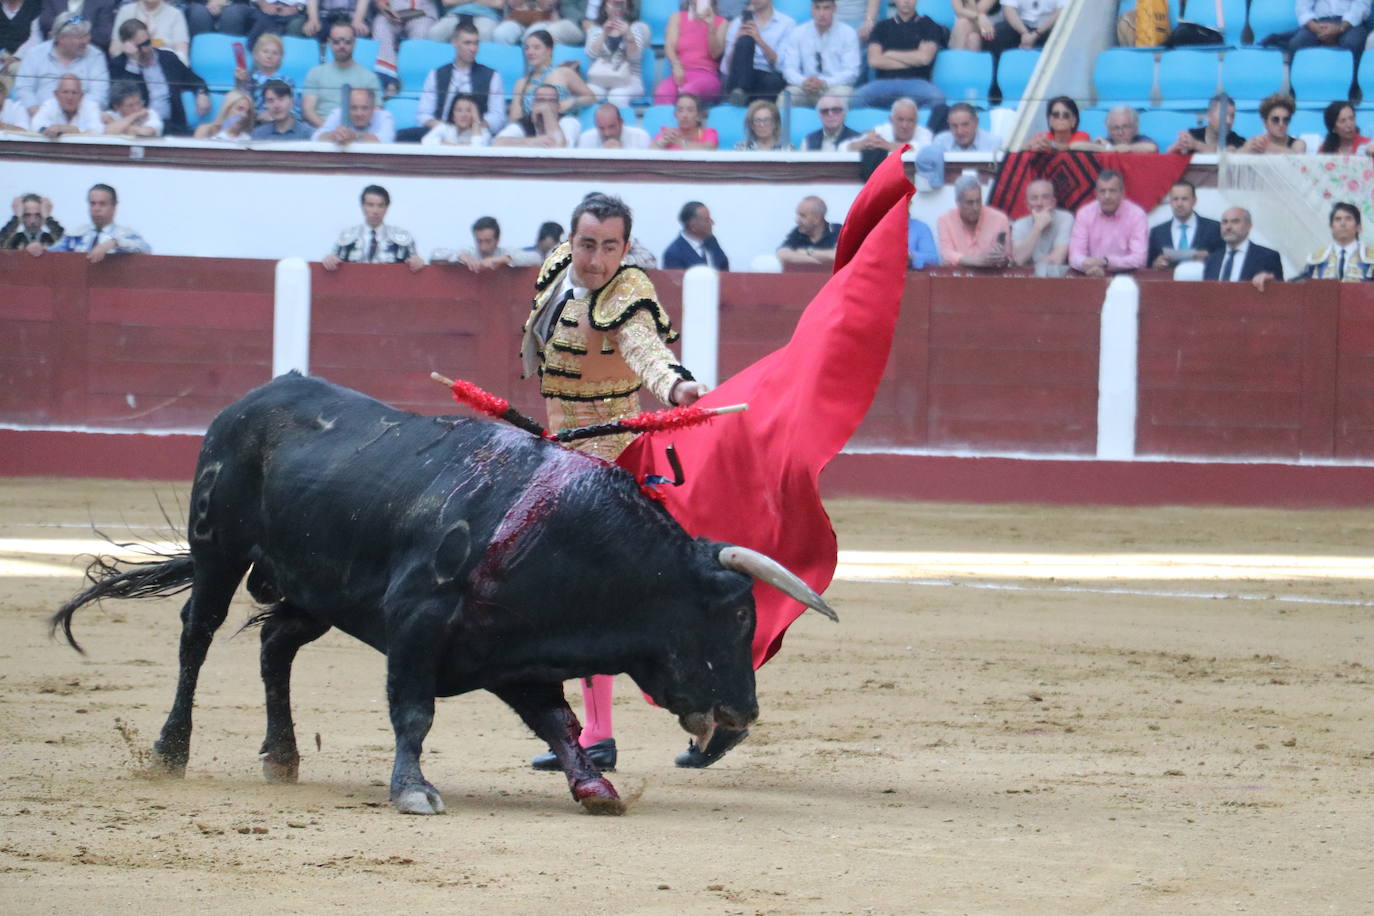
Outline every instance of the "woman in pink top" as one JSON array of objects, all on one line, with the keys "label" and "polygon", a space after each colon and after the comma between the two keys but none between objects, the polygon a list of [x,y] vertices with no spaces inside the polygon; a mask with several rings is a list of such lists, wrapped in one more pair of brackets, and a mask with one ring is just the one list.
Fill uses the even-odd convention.
[{"label": "woman in pink top", "polygon": [[704,115],[697,97],[690,93],[681,93],[675,104],[675,114],[678,127],[662,127],[652,141],[650,146],[655,149],[682,150],[680,149],[714,150],[718,148],[718,137],[716,129],[703,127]]},{"label": "woman in pink top", "polygon": [[673,14],[667,25],[664,48],[672,73],[655,88],[654,98],[655,104],[674,104],[680,93],[689,92],[709,102],[716,101],[721,91],[720,61],[724,51],[728,21],[715,14],[714,0],[686,0],[683,11]]}]

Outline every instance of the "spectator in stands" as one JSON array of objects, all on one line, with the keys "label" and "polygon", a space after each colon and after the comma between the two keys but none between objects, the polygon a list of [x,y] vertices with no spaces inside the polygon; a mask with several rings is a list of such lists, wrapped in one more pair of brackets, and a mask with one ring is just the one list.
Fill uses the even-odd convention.
[{"label": "spectator in stands", "polygon": [[680,92],[688,92],[713,104],[721,94],[721,63],[725,48],[729,20],[716,14],[714,0],[687,0],[686,9],[673,14],[667,24],[664,45],[664,54],[670,68],[670,75],[657,85],[654,94],[654,104],[674,104]]},{"label": "spectator in stands", "polygon": [[60,240],[64,231],[60,223],[51,216],[53,207],[51,200],[32,193],[15,198],[11,205],[15,216],[0,230],[0,249],[9,250],[23,249],[36,256]]},{"label": "spectator in stands", "polygon": [[[0,79],[14,76],[24,55],[43,41],[38,25],[43,0],[0,0]],[[0,100],[7,94],[7,83],[0,82]]]},{"label": "spectator in stands", "polygon": [[637,9],[634,0],[601,0],[597,21],[587,33],[586,52],[589,61],[586,82],[598,99],[620,105],[626,105],[646,95],[642,67],[646,52],[652,69],[653,58],[649,25],[637,20]]},{"label": "spectator in stands", "polygon": [[703,126],[705,115],[698,98],[693,93],[680,93],[674,107],[676,127],[662,127],[651,142],[651,148],[668,150],[691,149],[713,150],[718,148],[718,134],[714,129]]},{"label": "spectator in stands", "polygon": [[1027,185],[1026,198],[1029,214],[1012,223],[1010,261],[1017,266],[1063,265],[1067,263],[1075,217],[1069,211],[1058,208],[1054,184],[1046,179],[1038,179]]},{"label": "spectator in stands", "polygon": [[337,21],[329,26],[328,39],[333,58],[332,62],[319,64],[307,72],[302,101],[302,117],[313,127],[319,128],[339,106],[342,87],[347,85],[355,89],[370,89],[379,94],[382,86],[376,75],[353,60],[356,37],[354,26],[347,22]]},{"label": "spectator in stands", "polygon": [[24,106],[30,119],[37,113],[39,106],[53,96],[61,76],[71,74],[81,79],[84,91],[99,108],[105,104],[108,94],[109,74],[105,56],[101,50],[91,46],[91,24],[79,16],[70,17],[65,14],[57,18],[51,40],[40,43],[27,52],[19,67],[12,94]]},{"label": "spectator in stands", "polygon": [[1187,260],[1202,260],[1223,245],[1220,225],[1217,221],[1196,214],[1196,187],[1187,179],[1179,179],[1170,189],[1168,199],[1173,218],[1152,228],[1149,233],[1146,263],[1156,270],[1170,269],[1177,263]]},{"label": "spectator in stands", "polygon": [[737,151],[786,151],[791,149],[791,145],[781,134],[781,116],[775,103],[767,100],[757,99],[748,106],[744,116],[744,138],[733,147]]},{"label": "spectator in stands", "polygon": [[1145,210],[1125,197],[1123,176],[1117,170],[1107,169],[1098,174],[1095,187],[1096,199],[1085,205],[1077,212],[1070,242],[1069,264],[1073,268],[1091,277],[1104,277],[1107,273],[1139,269],[1146,264],[1148,226]]},{"label": "spectator in stands", "polygon": [[491,144],[492,137],[490,131],[483,125],[477,96],[461,93],[453,97],[447,122],[434,122],[434,126],[420,139],[423,145],[448,145],[478,147],[485,147]]},{"label": "spectator in stands", "polygon": [[938,150],[943,153],[954,152],[978,152],[987,153],[994,152],[1000,147],[1000,138],[981,129],[976,109],[968,103],[960,102],[949,106],[947,121],[948,129],[935,135],[926,149]]},{"label": "spectator in stands", "polygon": [[599,105],[594,114],[594,126],[581,132],[577,145],[579,149],[648,149],[650,142],[648,134],[641,128],[631,125],[625,125],[620,109],[610,102]]},{"label": "spectator in stands", "polygon": [[1002,21],[999,0],[952,0],[953,11],[956,17],[949,42],[949,47],[953,49],[981,51],[985,43],[994,40],[996,24]]},{"label": "spectator in stands", "polygon": [[809,196],[802,199],[796,207],[795,227],[786,237],[775,254],[783,264],[799,264],[828,265],[833,264],[841,226],[826,221],[827,207],[824,201],[816,196]]},{"label": "spectator in stands", "polygon": [[848,145],[850,151],[877,150],[894,150],[907,143],[918,147],[931,143],[932,137],[929,128],[918,126],[919,108],[914,100],[906,98],[896,100],[891,106],[888,123],[878,125]]},{"label": "spectator in stands", "polygon": [[0,131],[28,131],[30,124],[28,113],[18,101],[10,98],[2,98],[0,102]]},{"label": "spectator in stands", "polygon": [[1223,212],[1220,224],[1223,245],[1209,254],[1204,265],[1204,280],[1249,281],[1262,293],[1268,281],[1284,279],[1281,257],[1277,251],[1251,242],[1248,238],[1252,226],[1250,211],[1240,207],[1232,207]]},{"label": "spectator in stands", "polygon": [[477,27],[470,23],[462,23],[451,31],[451,43],[454,49],[454,61],[428,72],[417,105],[418,128],[400,131],[400,139],[412,139],[444,125],[445,112],[451,114],[455,97],[461,93],[473,96],[488,131],[493,134],[500,131],[507,122],[504,88],[501,75],[493,69],[476,62],[480,41]]},{"label": "spectator in stands", "polygon": [[254,20],[254,9],[247,0],[188,0],[184,5],[184,12],[190,37],[207,32],[218,32],[222,34],[241,36],[248,34]]},{"label": "spectator in stands", "polygon": [[136,138],[148,138],[161,136],[164,128],[163,122],[156,112],[147,107],[143,88],[135,82],[125,80],[112,85],[110,95],[110,110],[103,114],[106,135]]},{"label": "spectator in stands", "polygon": [[860,137],[859,132],[847,126],[845,120],[848,111],[845,99],[836,95],[826,94],[821,97],[815,106],[823,127],[805,136],[802,146],[804,151],[816,151],[835,152],[845,150],[849,141]]},{"label": "spectator in stands", "polygon": [[596,101],[594,94],[578,74],[575,68],[553,64],[552,57],[554,42],[549,32],[537,29],[528,35],[524,40],[525,73],[513,89],[509,105],[509,120],[514,121],[530,113],[537,89],[548,86],[556,90],[559,114],[575,114],[577,110]]},{"label": "spectator in stands", "polygon": [[1297,105],[1291,96],[1281,92],[1267,97],[1261,104],[1259,109],[1265,132],[1250,138],[1241,149],[1242,152],[1256,154],[1284,154],[1305,153],[1307,148],[1304,140],[1288,134],[1292,118]]},{"label": "spectator in stands", "polygon": [[1006,215],[995,208],[983,206],[982,189],[976,177],[964,174],[955,183],[956,207],[942,215],[937,221],[937,232],[943,265],[984,268],[999,268],[1008,265],[1007,244],[1009,221]]},{"label": "spectator in stands", "polygon": [[713,234],[714,222],[706,205],[698,201],[690,201],[681,208],[679,219],[682,229],[679,235],[666,249],[662,260],[664,269],[684,269],[698,265],[706,265],[721,271],[729,271],[729,261]]},{"label": "spectator in stands", "polygon": [[730,104],[743,107],[751,100],[774,98],[787,86],[780,69],[780,52],[784,41],[797,24],[791,17],[775,9],[771,0],[749,0],[747,8],[731,21],[727,31],[725,52],[722,61],[723,84]]},{"label": "spectator in stands", "polygon": [[284,56],[284,45],[280,36],[273,32],[264,32],[252,46],[252,60],[251,69],[235,68],[234,75],[236,88],[250,94],[260,120],[267,120],[264,86],[271,81],[285,82],[292,90],[293,98],[297,88],[294,80],[290,75],[282,73],[281,66]]},{"label": "spectator in stands", "polygon": [[[313,37],[320,33],[322,23],[327,26],[337,19],[349,21],[349,11],[354,8],[356,0],[323,0],[325,11],[322,17],[320,9],[322,0],[306,0],[303,9],[298,0],[252,0],[254,7],[254,18],[247,37],[249,47],[256,47],[257,40],[265,34],[287,35]],[[358,5],[365,6],[366,0]]]},{"label": "spectator in stands", "polygon": [[513,118],[492,141],[492,146],[514,146],[556,148],[569,148],[575,145],[580,135],[581,129],[577,119],[570,116],[559,117],[559,91],[553,84],[542,84],[533,91],[533,106],[529,114]]},{"label": "spectator in stands", "polygon": [[295,116],[292,87],[284,81],[275,80],[267,82],[263,92],[266,107],[267,119],[256,127],[251,135],[254,141],[297,141],[310,140],[314,132],[307,124]]},{"label": "spectator in stands", "polygon": [[438,14],[434,0],[371,0],[375,11],[370,24],[371,36],[379,43],[375,69],[385,80],[388,97],[399,87],[396,65],[398,47],[402,38],[411,39],[426,38],[432,27],[437,24]]},{"label": "spectator in stands", "polygon": [[1289,36],[1286,46],[1291,54],[1303,49],[1321,46],[1341,48],[1349,51],[1358,59],[1365,47],[1368,34],[1367,21],[1370,10],[1370,0],[1296,0],[1298,30]]},{"label": "spectator in stands", "polygon": [[1051,99],[1047,107],[1047,123],[1049,129],[1045,132],[1033,135],[1026,144],[1026,149],[1034,151],[1066,151],[1075,144],[1091,142],[1089,135],[1079,129],[1079,110],[1075,101],[1067,96],[1060,96]]},{"label": "spectator in stands", "polygon": [[1374,246],[1362,244],[1360,240],[1362,222],[1359,208],[1349,202],[1339,202],[1334,205],[1329,218],[1332,244],[1310,256],[1304,267],[1303,278],[1326,279],[1336,279],[1342,282],[1362,282],[1374,280]]},{"label": "spectator in stands", "polygon": [[812,0],[811,9],[812,19],[795,26],[783,41],[780,57],[780,69],[795,104],[814,106],[824,93],[848,98],[862,71],[859,39],[856,31],[850,25],[835,21],[836,0]]},{"label": "spectator in stands", "polygon": [[1065,0],[1001,0],[1004,21],[996,24],[993,46],[996,53],[1011,48],[1029,49],[1043,46],[1047,39],[1065,4]]},{"label": "spectator in stands", "polygon": [[349,107],[346,116],[342,109],[335,108],[312,136],[312,140],[332,142],[342,145],[360,142],[369,143],[392,143],[395,139],[394,119],[391,113],[378,105],[376,90],[354,88],[349,92]]},{"label": "spectator in stands", "polygon": [[454,31],[460,23],[465,21],[475,29],[480,40],[489,40],[500,22],[505,0],[438,0],[442,16],[430,30],[428,38],[434,41],[450,41]]},{"label": "spectator in stands", "polygon": [[256,113],[252,98],[248,93],[235,89],[227,92],[214,118],[197,126],[194,132],[195,138],[231,142],[246,142],[250,140],[256,125]]},{"label": "spectator in stands", "polygon": [[346,228],[340,233],[333,250],[321,260],[321,266],[328,271],[335,271],[343,262],[379,264],[405,263],[412,272],[417,272],[425,266],[425,261],[418,253],[418,244],[408,231],[385,223],[385,217],[391,203],[388,191],[379,185],[368,185],[361,193],[361,202],[365,223]]},{"label": "spectator in stands", "polygon": [[892,0],[893,16],[874,25],[867,47],[867,63],[874,72],[872,80],[855,90],[852,104],[857,107],[887,107],[902,96],[914,99],[921,105],[932,106],[944,103],[944,94],[931,81],[935,56],[947,37],[944,28],[929,18],[918,14],[915,0]]},{"label": "spectator in stands", "polygon": [[1360,134],[1356,120],[1356,112],[1354,106],[1347,101],[1336,100],[1328,104],[1324,110],[1323,117],[1327,133],[1317,152],[1325,154],[1351,155],[1366,151],[1371,141]]},{"label": "spectator in stands", "polygon": [[562,226],[558,222],[546,221],[540,225],[535,244],[520,250],[538,257],[535,264],[542,264],[547,255],[561,243],[563,234]]},{"label": "spectator in stands", "polygon": [[89,262],[98,263],[111,254],[151,253],[151,249],[147,242],[132,229],[114,223],[117,207],[117,195],[114,188],[105,184],[96,184],[88,191],[88,204],[91,223],[74,233],[65,234],[59,241],[47,250],[53,252],[70,252],[85,253]]},{"label": "spectator in stands", "polygon": [[471,227],[474,246],[455,250],[438,248],[430,255],[431,264],[461,264],[473,272],[479,272],[512,266],[511,253],[500,247],[500,225],[494,217],[484,216],[477,219]]},{"label": "spectator in stands", "polygon": [[561,0],[506,0],[503,20],[492,32],[492,40],[511,45],[519,44],[537,31],[542,31],[551,36],[549,40],[568,45],[583,45],[584,33],[580,23],[581,16],[585,11],[586,3],[571,3],[570,10],[581,8],[575,16],[564,16]]},{"label": "spectator in stands", "polygon": [[910,269],[921,270],[931,266],[937,266],[940,262],[940,255],[933,235],[928,225],[919,219],[911,218],[908,225],[908,252]]},{"label": "spectator in stands", "polygon": [[191,133],[183,101],[183,92],[194,92],[197,116],[203,116],[210,111],[211,99],[205,82],[170,50],[155,48],[147,29],[139,19],[127,19],[119,26],[117,34],[124,52],[110,62],[110,76],[117,81],[131,80],[142,86],[150,107],[164,123],[164,134],[181,135]]},{"label": "spectator in stands", "polygon": [[[137,19],[145,25],[152,39],[154,47],[171,51],[176,54],[183,64],[189,64],[189,32],[185,16],[181,9],[166,0],[132,0],[119,8],[115,14],[114,27],[116,33],[124,22],[131,19]],[[109,52],[111,57],[122,53],[122,40],[118,39],[110,45]]]},{"label": "spectator in stands", "polygon": [[121,0],[41,0],[42,8],[39,17],[39,33],[46,39],[56,38],[54,29],[62,22],[76,16],[90,25],[90,41],[103,56],[115,34],[114,16]]},{"label": "spectator in stands", "polygon": [[1168,152],[1181,154],[1198,153],[1216,153],[1222,141],[1221,108],[1223,100],[1227,103],[1225,122],[1225,144],[1228,149],[1238,149],[1244,146],[1246,139],[1231,129],[1235,118],[1236,108],[1234,100],[1222,93],[1210,99],[1205,126],[1182,130]]},{"label": "spectator in stands", "polygon": [[1085,143],[1073,143],[1072,148],[1076,150],[1120,152],[1121,153],[1157,153],[1160,149],[1155,141],[1139,132],[1139,113],[1130,105],[1117,105],[1110,109],[1106,120],[1107,136]]},{"label": "spectator in stands", "polygon": [[60,77],[55,94],[41,105],[31,120],[30,129],[53,140],[69,134],[103,134],[104,126],[99,106],[83,92],[81,80],[71,73]]}]

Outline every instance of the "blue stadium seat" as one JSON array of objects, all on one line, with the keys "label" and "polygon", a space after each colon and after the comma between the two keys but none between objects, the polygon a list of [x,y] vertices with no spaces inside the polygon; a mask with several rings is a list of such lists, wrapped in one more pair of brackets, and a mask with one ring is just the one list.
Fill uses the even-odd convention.
[{"label": "blue stadium seat", "polygon": [[1236,101],[1238,110],[1255,109],[1265,97],[1284,89],[1284,68],[1281,51],[1274,49],[1242,48],[1227,51],[1222,64],[1222,86]]},{"label": "blue stadium seat", "polygon": [[1003,52],[997,66],[997,82],[1002,92],[1003,104],[1012,107],[1019,103],[1039,61],[1041,53],[1038,49],[1029,49],[1013,48]]},{"label": "blue stadium seat", "polygon": [[732,150],[734,146],[745,138],[745,130],[744,119],[747,108],[731,105],[719,105],[710,110],[705,126],[715,129],[718,135],[718,149],[723,150]]},{"label": "blue stadium seat", "polygon": [[476,59],[480,63],[497,71],[500,75],[507,97],[511,93],[517,81],[521,78],[525,67],[522,47],[514,45],[506,45],[490,41],[481,43]]},{"label": "blue stadium seat", "polygon": [[790,122],[789,139],[795,149],[800,149],[805,136],[822,128],[820,117],[813,108],[794,106],[790,115]]},{"label": "blue stadium seat", "polygon": [[1332,100],[1347,98],[1354,73],[1353,57],[1350,52],[1343,49],[1321,47],[1300,50],[1293,57],[1290,69],[1290,85],[1300,108],[1322,108]]},{"label": "blue stadium seat", "polygon": [[1150,107],[1154,85],[1154,57],[1150,54],[1140,54],[1130,49],[1109,48],[1099,53],[1094,69],[1094,84],[1098,103],[1105,106],[1118,103],[1130,104],[1135,107]]},{"label": "blue stadium seat", "polygon": [[[595,126],[595,113],[601,104],[597,103],[583,108],[577,116],[583,129],[589,129]],[[632,108],[622,106],[619,110],[623,121],[629,125],[634,126],[636,122],[635,114]]]},{"label": "blue stadium seat", "polygon": [[1238,110],[1233,127],[1233,131],[1249,139],[1264,132],[1263,122],[1257,110]]},{"label": "blue stadium seat", "polygon": [[299,93],[303,88],[309,70],[320,63],[320,45],[315,39],[288,35],[282,37],[284,54],[280,72],[284,75],[291,76]]},{"label": "blue stadium seat", "polygon": [[421,39],[409,39],[400,44],[397,62],[397,75],[401,82],[403,95],[417,97],[429,72],[452,61],[454,56],[452,44]]},{"label": "blue stadium seat", "polygon": [[1108,113],[1108,108],[1088,108],[1080,110],[1079,130],[1087,133],[1090,138],[1096,139],[1106,136],[1106,120]]},{"label": "blue stadium seat", "polygon": [[671,127],[677,125],[673,105],[652,105],[643,112],[640,126],[648,133],[651,139],[664,127]]},{"label": "blue stadium seat", "polygon": [[1180,110],[1193,110],[1206,107],[1208,99],[1217,92],[1219,77],[1219,60],[1216,50],[1175,50],[1162,53],[1159,64],[1158,83],[1162,108]]},{"label": "blue stadium seat", "polygon": [[571,61],[576,61],[580,68],[579,73],[585,79],[589,66],[589,62],[584,47],[556,44],[552,53],[552,63],[556,66]]},{"label": "blue stadium seat", "polygon": [[667,25],[673,13],[678,12],[679,4],[674,0],[643,0],[640,5],[639,19],[649,26],[651,34],[651,43],[654,48],[661,48],[664,44]]},{"label": "blue stadium seat", "polygon": [[1357,80],[1362,93],[1362,98],[1368,101],[1374,101],[1374,55],[1362,55],[1357,74]]},{"label": "blue stadium seat", "polygon": [[1258,44],[1269,35],[1294,31],[1298,28],[1295,0],[1251,0],[1248,19],[1252,31],[1254,44]]},{"label": "blue stadium seat", "polygon": [[203,78],[212,89],[227,90],[235,86],[234,73],[237,63],[231,46],[236,42],[245,42],[242,36],[223,35],[218,33],[201,33],[192,39],[190,51],[190,66],[195,73]]},{"label": "blue stadium seat", "polygon": [[[1223,45],[1233,47],[1240,45],[1242,40],[1242,32],[1246,22],[1247,0],[1222,0],[1222,14],[1224,21],[1221,31],[1223,35]],[[1218,28],[1216,11],[1217,5],[1215,0],[1192,0],[1185,9],[1185,17],[1188,21],[1214,29]]]},{"label": "blue stadium seat", "polygon": [[993,55],[989,52],[945,49],[939,52],[935,59],[932,80],[944,93],[948,102],[964,101],[976,104],[985,103],[991,85],[993,73]]},{"label": "blue stadium seat", "polygon": [[811,14],[810,10],[811,0],[774,0],[774,8],[790,17],[799,23],[811,20]]},{"label": "blue stadium seat", "polygon": [[1199,126],[1199,121],[1196,115],[1183,112],[1160,110],[1143,111],[1140,116],[1140,132],[1157,143],[1162,152],[1174,143],[1180,130],[1190,129]]},{"label": "blue stadium seat", "polygon": [[394,97],[385,102],[383,107],[392,114],[394,121],[397,130],[416,127],[418,123],[417,118],[417,110],[418,100],[414,98]]},{"label": "blue stadium seat", "polygon": [[206,115],[202,118],[196,114],[196,94],[192,91],[183,91],[181,95],[188,128],[192,130],[200,124],[206,121],[211,121],[217,113],[226,93],[211,91],[211,103]]},{"label": "blue stadium seat", "polygon": [[369,70],[375,70],[377,56],[381,44],[375,39],[362,37],[355,38],[354,60],[361,66]]},{"label": "blue stadium seat", "polygon": [[[921,0],[916,14],[926,16],[948,29],[952,29],[956,19],[950,0]],[[886,15],[892,15],[891,11]]]},{"label": "blue stadium seat", "polygon": [[[1178,23],[1181,13],[1181,0],[1168,0],[1167,6],[1170,30]],[[1129,11],[1134,11],[1137,5],[1135,0],[1122,0],[1117,4],[1117,17]],[[1144,48],[1134,48],[1127,45],[1124,50],[1153,52],[1160,49],[1154,47]]]},{"label": "blue stadium seat", "polygon": [[[1319,110],[1300,110],[1295,113],[1289,129],[1290,135],[1297,136],[1304,134],[1317,134],[1325,137],[1327,132],[1323,117],[1323,112]],[[1314,149],[1309,149],[1309,152],[1314,152]]]},{"label": "blue stadium seat", "polygon": [[875,108],[851,108],[846,117],[845,125],[859,132],[863,133],[879,125],[890,122],[889,112],[883,109]]}]

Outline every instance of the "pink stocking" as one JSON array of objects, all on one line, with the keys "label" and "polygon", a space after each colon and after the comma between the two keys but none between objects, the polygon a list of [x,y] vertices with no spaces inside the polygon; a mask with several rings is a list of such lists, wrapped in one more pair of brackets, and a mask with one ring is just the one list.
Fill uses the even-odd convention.
[{"label": "pink stocking", "polygon": [[584,702],[584,713],[583,728],[579,741],[581,747],[588,747],[601,741],[613,737],[612,715],[613,675],[596,675],[581,680]]}]

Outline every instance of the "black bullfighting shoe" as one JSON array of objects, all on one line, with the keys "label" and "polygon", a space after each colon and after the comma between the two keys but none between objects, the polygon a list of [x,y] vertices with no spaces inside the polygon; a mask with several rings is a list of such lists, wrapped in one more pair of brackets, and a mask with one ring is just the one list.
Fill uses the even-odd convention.
[{"label": "black bullfighting shoe", "polygon": [[[602,772],[612,772],[616,769],[617,755],[615,738],[608,738],[589,746],[584,749],[591,762]],[[555,754],[551,750],[531,759],[531,767],[536,770],[545,771],[561,771],[562,769]]]},{"label": "black bullfighting shoe", "polygon": [[704,750],[697,747],[695,741],[689,741],[688,750],[674,758],[676,766],[686,768],[704,768],[712,765],[749,735],[748,729],[738,730],[718,727]]}]

